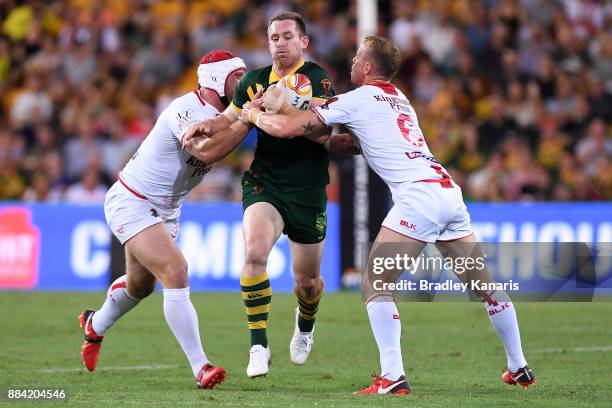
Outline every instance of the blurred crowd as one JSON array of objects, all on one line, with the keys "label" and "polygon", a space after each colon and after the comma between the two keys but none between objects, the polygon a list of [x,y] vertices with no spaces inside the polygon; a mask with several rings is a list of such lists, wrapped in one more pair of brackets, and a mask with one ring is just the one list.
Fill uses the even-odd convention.
[{"label": "blurred crowd", "polygon": [[[0,2],[0,199],[21,199],[33,201],[103,202],[105,191],[153,125],[157,116],[175,96],[195,89],[197,61],[208,49],[227,48],[239,53],[249,69],[271,64],[265,30],[268,18],[284,9],[301,12],[307,20],[310,39],[309,58],[330,69],[338,92],[350,89],[350,66],[357,44],[356,1],[138,0],[102,0],[28,1],[4,0]],[[612,2],[592,0],[400,0],[380,1],[378,34],[390,37],[402,50],[403,62],[395,82],[405,91],[417,113],[431,150],[463,187],[466,199],[484,201],[551,200],[612,200]],[[217,166],[189,196],[191,201],[240,200],[240,175],[251,163],[255,142],[251,136],[239,149]],[[330,198],[337,198],[337,171],[332,162]]]}]

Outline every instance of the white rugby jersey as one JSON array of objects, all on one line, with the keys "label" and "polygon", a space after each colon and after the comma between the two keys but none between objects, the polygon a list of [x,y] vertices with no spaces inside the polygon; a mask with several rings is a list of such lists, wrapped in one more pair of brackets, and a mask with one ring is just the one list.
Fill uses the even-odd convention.
[{"label": "white rugby jersey", "polygon": [[375,82],[361,86],[354,90],[329,99],[326,103],[313,109],[319,118],[327,125],[341,124],[345,126],[361,146],[363,155],[368,164],[388,185],[395,201],[398,190],[402,184],[419,181],[440,182],[444,188],[450,186],[450,179],[443,167],[438,164],[428,147],[418,123],[417,115],[404,94],[389,82]]},{"label": "white rugby jersey", "polygon": [[204,175],[210,171],[211,166],[193,156],[181,147],[181,137],[191,124],[204,120],[212,119],[220,113],[217,109],[202,99],[196,90],[177,98],[160,114],[154,127],[142,143],[137,151],[126,165],[119,175],[119,181],[129,190],[136,195],[146,199],[163,209],[178,209],[186,194],[201,181]]}]

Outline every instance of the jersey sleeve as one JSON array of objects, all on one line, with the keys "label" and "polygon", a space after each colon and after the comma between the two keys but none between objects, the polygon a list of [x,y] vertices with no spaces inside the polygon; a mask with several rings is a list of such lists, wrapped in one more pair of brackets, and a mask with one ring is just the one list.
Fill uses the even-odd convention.
[{"label": "jersey sleeve", "polygon": [[243,111],[242,110],[242,106],[247,102],[251,100],[248,95],[248,89],[251,85],[253,81],[252,78],[254,77],[255,73],[252,71],[245,74],[237,84],[233,99],[231,103],[232,108],[239,112]]},{"label": "jersey sleeve", "polygon": [[326,126],[331,126],[337,124],[350,124],[355,118],[358,110],[358,106],[355,102],[355,96],[350,93],[346,94],[341,94],[330,98],[323,104],[312,109],[313,111]]},{"label": "jersey sleeve", "polygon": [[158,119],[156,126],[165,126],[178,141],[181,141],[184,134],[191,125],[198,122],[195,113],[191,107],[181,105],[175,102],[165,109]]},{"label": "jersey sleeve", "polygon": [[329,72],[320,66],[315,66],[317,67],[307,74],[312,84],[313,98],[317,98],[319,99],[326,100],[332,97],[336,94]]}]

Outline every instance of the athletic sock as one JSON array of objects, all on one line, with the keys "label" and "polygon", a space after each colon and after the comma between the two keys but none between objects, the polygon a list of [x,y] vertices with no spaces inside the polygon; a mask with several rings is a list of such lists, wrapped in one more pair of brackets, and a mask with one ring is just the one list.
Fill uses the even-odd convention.
[{"label": "athletic sock", "polygon": [[241,277],[240,282],[243,301],[244,301],[251,338],[251,346],[256,345],[268,346],[268,341],[266,332],[272,294],[272,290],[266,271],[262,274],[254,277]]},{"label": "athletic sock", "polygon": [[107,330],[120,318],[135,307],[141,300],[132,296],[127,291],[125,278],[127,277],[123,275],[114,281],[109,288],[106,300],[100,309],[93,314],[92,321],[92,327],[98,336],[104,336]]},{"label": "athletic sock", "polygon": [[379,350],[381,370],[381,375],[387,379],[393,381],[397,380],[400,376],[405,375],[402,358],[400,341],[401,335],[401,324],[397,307],[394,301],[382,301],[379,297],[377,301],[372,301],[366,304],[367,310],[372,330]]},{"label": "athletic sock", "polygon": [[301,298],[300,295],[296,293],[298,304],[299,311],[298,318],[298,327],[301,332],[311,332],[313,328],[315,321],[315,316],[318,310],[318,306],[323,293],[322,291],[313,299],[309,300]]},{"label": "athletic sock", "polygon": [[505,291],[492,291],[483,296],[481,299],[488,313],[490,320],[502,343],[506,352],[508,369],[512,372],[516,372],[520,368],[524,367],[527,363],[522,351],[519,327],[514,307],[509,297]]},{"label": "athletic sock", "polygon": [[200,339],[198,318],[196,311],[190,299],[190,287],[185,288],[171,289],[163,289],[164,300],[163,302],[164,314],[167,322],[173,333],[188,359],[195,377],[196,377],[203,365],[209,363],[204,351]]}]

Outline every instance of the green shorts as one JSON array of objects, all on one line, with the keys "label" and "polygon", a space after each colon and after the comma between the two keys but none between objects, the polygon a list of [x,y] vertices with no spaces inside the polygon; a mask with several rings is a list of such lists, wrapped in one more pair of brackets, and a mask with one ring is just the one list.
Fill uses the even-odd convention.
[{"label": "green shorts", "polygon": [[305,244],[310,244],[322,242],[326,235],[327,218],[326,217],[327,195],[325,187],[318,187],[292,192],[280,192],[269,188],[263,183],[255,178],[247,172],[243,175],[242,183],[243,195],[242,200],[244,209],[257,202],[266,202],[272,204],[280,213],[284,222],[284,233],[294,242]]}]

